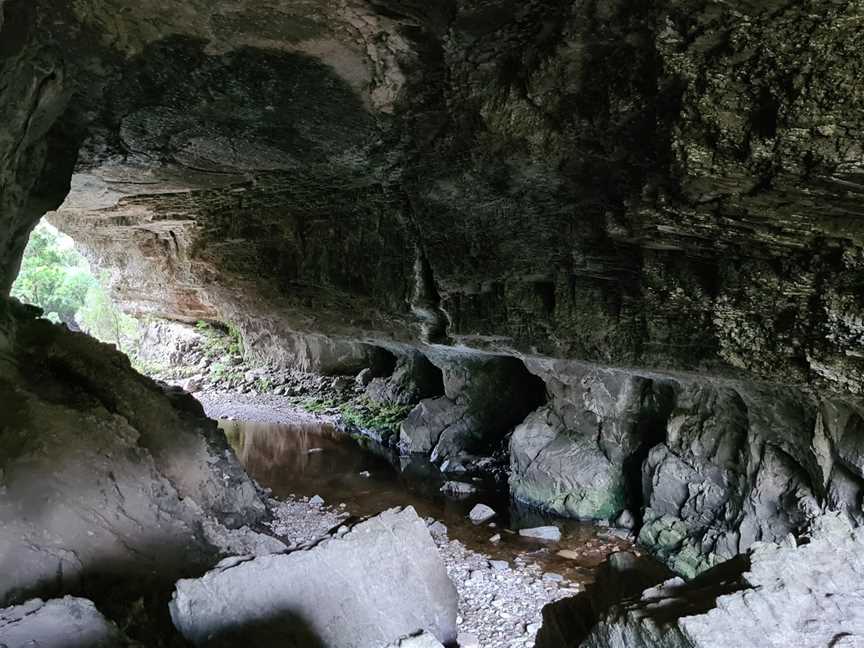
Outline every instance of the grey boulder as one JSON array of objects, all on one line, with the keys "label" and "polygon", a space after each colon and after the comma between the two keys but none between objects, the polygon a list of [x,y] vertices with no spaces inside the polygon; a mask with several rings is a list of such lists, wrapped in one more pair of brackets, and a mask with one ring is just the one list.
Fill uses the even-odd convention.
[{"label": "grey boulder", "polygon": [[472,522],[476,524],[481,524],[492,519],[496,516],[496,512],[490,507],[482,503],[474,506],[470,512],[469,517]]},{"label": "grey boulder", "polygon": [[358,524],[339,537],[326,540],[313,548],[288,554],[225,561],[201,578],[178,581],[170,607],[172,619],[185,638],[196,646],[237,646],[239,641],[248,646],[356,648],[384,645],[424,628],[445,645],[456,640],[457,594],[424,521],[410,508],[390,510]]},{"label": "grey boulder", "polygon": [[20,605],[0,610],[0,646],[7,648],[112,648],[132,645],[121,633],[114,624],[106,620],[90,600],[68,597],[46,601],[34,599]]},{"label": "grey boulder", "polygon": [[803,648],[864,646],[864,528],[851,529],[846,520],[834,515],[818,519],[809,543],[798,547],[764,543],[753,544],[749,553],[717,566],[690,583],[675,577],[611,608],[581,644],[581,648],[625,648],[633,646],[653,646],[657,648]]}]

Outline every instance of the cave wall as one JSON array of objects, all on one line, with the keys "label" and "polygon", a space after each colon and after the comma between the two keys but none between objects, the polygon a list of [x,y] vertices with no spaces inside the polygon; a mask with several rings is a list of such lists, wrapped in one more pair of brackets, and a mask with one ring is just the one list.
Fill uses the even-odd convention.
[{"label": "cave wall", "polygon": [[9,1],[4,4],[7,34],[2,75],[31,102],[6,101],[3,209],[7,285],[30,225],[42,174],[61,187],[75,159],[70,196],[50,219],[78,240],[98,264],[112,272],[114,291],[128,310],[179,318],[233,320],[246,330],[255,349],[255,322],[267,317],[278,335],[310,331],[382,340],[449,342],[502,351],[524,351],[618,365],[696,369],[859,392],[861,388],[862,174],[861,2],[816,3],[668,1],[635,7],[624,2],[446,2],[429,9],[408,1],[367,2],[159,3],[133,9],[123,1],[64,4],[48,25],[47,5]]},{"label": "cave wall", "polygon": [[[234,0],[133,3],[129,0],[4,0],[0,9],[0,291],[8,293],[30,228],[42,214],[73,237],[98,267],[110,273],[113,292],[126,310],[186,321],[216,320],[239,325],[252,356],[286,365],[303,358],[353,359],[358,344],[459,354],[466,349],[522,356],[530,363],[565,358],[624,375],[606,386],[620,410],[602,413],[591,390],[573,380],[546,381],[553,398],[525,422],[563,446],[596,416],[613,418],[620,438],[648,429],[663,432],[664,442],[647,446],[638,439],[620,455],[597,443],[581,450],[607,463],[618,494],[600,508],[616,510],[633,498],[632,462],[646,481],[639,493],[653,544],[674,561],[685,541],[710,540],[681,562],[686,568],[745,539],[781,536],[797,519],[764,529],[811,496],[819,507],[860,509],[864,317],[864,2],[663,0],[638,4],[614,0],[447,1],[428,6],[411,0]],[[707,482],[704,494],[680,496],[691,472]],[[790,501],[775,512],[761,505],[777,498]]]}]

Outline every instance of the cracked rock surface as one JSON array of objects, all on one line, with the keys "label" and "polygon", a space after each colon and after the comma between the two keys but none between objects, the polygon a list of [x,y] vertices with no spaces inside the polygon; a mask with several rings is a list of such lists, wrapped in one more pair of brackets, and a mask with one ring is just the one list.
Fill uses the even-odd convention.
[{"label": "cracked rock surface", "polygon": [[864,645],[864,591],[862,587],[864,535],[860,529],[852,530],[846,521],[832,516],[819,520],[808,544],[796,547],[761,544],[754,546],[746,556],[721,566],[688,583],[678,579],[666,581],[612,607],[580,645],[584,648],[620,648],[647,645],[663,648],[699,648],[723,645],[737,648],[794,646],[804,648],[823,646],[851,647]]}]

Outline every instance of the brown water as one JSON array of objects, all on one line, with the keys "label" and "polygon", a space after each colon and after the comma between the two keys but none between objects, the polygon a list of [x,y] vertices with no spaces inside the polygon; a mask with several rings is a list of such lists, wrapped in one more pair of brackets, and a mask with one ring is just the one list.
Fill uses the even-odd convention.
[{"label": "brown water", "polygon": [[[388,508],[412,505],[422,517],[433,517],[447,525],[450,539],[459,539],[469,548],[496,559],[511,561],[518,556],[539,564],[544,570],[558,573],[570,580],[583,583],[591,580],[594,569],[609,553],[630,547],[629,543],[614,537],[603,537],[607,530],[592,524],[550,517],[522,507],[511,501],[507,492],[480,478],[458,477],[460,481],[470,482],[479,489],[475,495],[459,498],[443,495],[439,489],[446,479],[435,466],[421,457],[402,457],[368,439],[351,437],[327,422],[305,421],[289,424],[223,421],[220,425],[247,471],[263,486],[272,489],[275,497],[320,495],[328,505],[345,504],[349,512],[356,516],[374,515]],[[561,542],[551,543],[519,537],[518,529],[551,524],[560,527],[562,534]],[[472,524],[468,518],[469,511],[478,501],[491,506],[498,514],[494,526]],[[563,550],[577,553],[565,559],[556,553]],[[502,540],[495,544],[488,540],[498,532]]]}]

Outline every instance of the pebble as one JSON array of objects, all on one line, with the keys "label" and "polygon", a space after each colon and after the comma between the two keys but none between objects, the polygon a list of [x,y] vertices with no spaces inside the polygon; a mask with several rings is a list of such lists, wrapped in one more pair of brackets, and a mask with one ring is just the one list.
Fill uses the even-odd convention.
[{"label": "pebble", "polygon": [[561,550],[556,553],[559,557],[571,560],[578,560],[581,558],[581,554],[577,551],[571,550]]},{"label": "pebble", "polygon": [[523,529],[519,530],[519,535],[525,537],[553,541],[559,541],[561,538],[561,533],[559,528],[555,526],[541,526],[543,527],[538,527]]},{"label": "pebble", "polygon": [[509,562],[502,560],[490,560],[489,563],[491,568],[498,571],[505,571],[509,569]]},{"label": "pebble", "polygon": [[368,471],[362,471],[358,474],[362,477],[366,478],[370,478],[371,477],[371,473]]},{"label": "pebble", "polygon": [[318,507],[318,508],[322,507],[325,503],[324,499],[318,495],[314,495],[309,501],[309,505],[314,507]]},{"label": "pebble", "polygon": [[481,503],[477,503],[471,510],[469,514],[470,520],[475,524],[481,524],[490,520],[496,516],[496,512],[490,507]]},{"label": "pebble", "polygon": [[460,496],[469,495],[475,493],[477,489],[473,485],[461,482],[453,481],[446,481],[440,490],[448,494]]},{"label": "pebble", "polygon": [[501,541],[501,535],[499,534],[494,534],[489,540],[489,542],[493,543],[497,543]]}]

